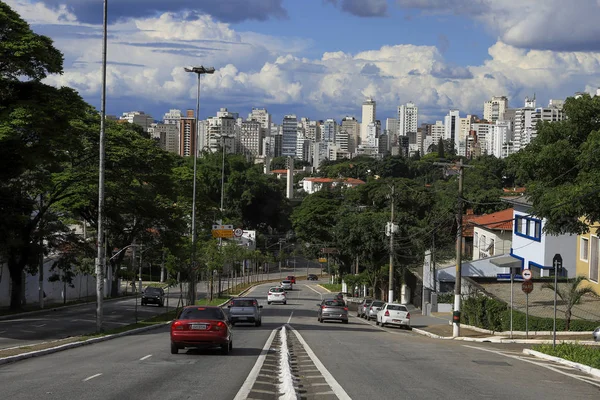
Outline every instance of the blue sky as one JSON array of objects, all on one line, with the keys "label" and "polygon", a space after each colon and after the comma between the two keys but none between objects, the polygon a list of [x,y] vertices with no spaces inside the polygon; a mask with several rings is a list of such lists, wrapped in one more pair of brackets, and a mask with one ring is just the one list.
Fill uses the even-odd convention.
[{"label": "blue sky", "polygon": [[[413,100],[420,108],[420,122],[436,122],[452,108],[459,108],[462,114],[482,114],[483,102],[492,96],[507,95],[511,106],[521,106],[525,96],[536,94],[539,105],[546,105],[549,99],[562,99],[579,91],[595,92],[600,83],[600,23],[600,8],[598,0],[578,0],[565,7],[562,0],[376,0],[109,0],[109,51],[107,112],[118,115],[126,111],[141,110],[158,119],[171,108],[195,108],[195,78],[183,71],[183,66],[200,64],[217,67],[217,73],[202,79],[201,118],[213,115],[222,106],[245,117],[253,107],[266,107],[279,124],[284,114],[294,114],[312,119],[341,118],[348,114],[360,117],[360,105],[368,95],[377,101],[377,119],[394,118],[397,106]],[[4,0],[20,14],[36,32],[50,36],[65,55],[65,73],[47,78],[49,84],[74,87],[92,105],[99,108],[102,0]]]}]

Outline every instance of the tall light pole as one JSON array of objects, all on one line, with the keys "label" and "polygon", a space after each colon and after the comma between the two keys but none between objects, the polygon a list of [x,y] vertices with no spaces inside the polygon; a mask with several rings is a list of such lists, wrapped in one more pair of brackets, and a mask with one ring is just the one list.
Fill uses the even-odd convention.
[{"label": "tall light pole", "polygon": [[99,189],[98,193],[97,256],[95,264],[96,280],[96,294],[97,298],[96,311],[96,327],[98,332],[102,332],[103,318],[104,277],[105,254],[104,249],[105,236],[103,218],[104,220],[105,187],[104,183],[105,177],[105,125],[106,103],[106,80],[107,58],[107,24],[108,0],[104,0],[103,7],[103,35],[102,56],[101,113],[99,147]]},{"label": "tall light pole", "polygon": [[393,262],[394,254],[394,202],[395,186],[392,185],[390,198],[391,202],[391,211],[389,232],[390,240],[389,247],[390,245],[389,254],[389,274],[388,281],[389,279],[388,288],[388,302],[391,303],[394,301],[394,281],[393,283],[394,275],[394,266]]},{"label": "tall light pole", "polygon": [[189,304],[195,304],[196,296],[196,267],[195,263],[196,243],[196,195],[197,173],[198,138],[199,136],[199,113],[200,91],[200,79],[202,74],[212,74],[216,71],[214,67],[205,68],[204,66],[186,67],[184,71],[197,74],[197,93],[196,116],[195,120],[196,124],[195,131],[196,135],[193,148],[193,189],[192,212],[191,232],[192,236],[191,266],[191,270],[189,288]]}]

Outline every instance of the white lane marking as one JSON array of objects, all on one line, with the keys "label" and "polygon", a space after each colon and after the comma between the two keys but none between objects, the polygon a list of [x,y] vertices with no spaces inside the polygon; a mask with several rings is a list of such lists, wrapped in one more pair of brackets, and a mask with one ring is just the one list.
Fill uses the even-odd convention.
[{"label": "white lane marking", "polygon": [[322,298],[323,293],[320,292],[310,286],[305,284],[304,286],[305,286],[321,296]]},{"label": "white lane marking", "polygon": [[26,330],[21,330],[21,332],[26,333],[36,333],[34,331]]},{"label": "white lane marking", "polygon": [[84,379],[83,378],[83,382],[85,382],[95,378],[102,375],[102,373],[99,373],[88,377]]},{"label": "white lane marking", "polygon": [[351,398],[320,361],[304,339],[292,326],[289,327],[296,336],[303,346],[309,356],[317,368],[331,388],[334,394],[340,399],[347,400],[351,400]]},{"label": "white lane marking", "polygon": [[293,315],[293,311],[292,311],[289,318],[288,319],[287,324],[289,324],[291,320]]},{"label": "white lane marking", "polygon": [[37,328],[38,328],[48,325],[46,324],[42,324],[38,325],[32,325]]},{"label": "white lane marking", "polygon": [[522,356],[518,356],[507,354],[501,353],[503,352],[467,345],[462,346],[482,351],[490,352],[499,355],[506,357],[515,359],[533,364],[553,371],[558,373],[569,377],[574,378],[583,382],[591,384],[597,387],[600,387],[600,382],[596,381],[591,381],[592,378],[587,376],[583,376],[562,371],[554,366],[549,364],[534,360],[532,360]]},{"label": "white lane marking", "polygon": [[147,359],[153,356],[151,355],[147,355],[145,356],[141,358],[140,357],[140,361],[146,360]]},{"label": "white lane marking", "polygon": [[233,400],[243,400],[247,399],[251,391],[253,386],[257,379],[260,371],[276,334],[277,330],[278,329],[274,329],[271,333],[264,346],[253,368]]},{"label": "white lane marking", "polygon": [[5,330],[1,331],[0,330],[0,334],[4,333],[7,331]]}]

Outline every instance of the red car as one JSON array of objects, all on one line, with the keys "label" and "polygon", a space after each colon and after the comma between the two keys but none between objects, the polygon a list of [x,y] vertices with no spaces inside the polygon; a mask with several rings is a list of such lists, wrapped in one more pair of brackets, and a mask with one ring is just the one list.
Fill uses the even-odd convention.
[{"label": "red car", "polygon": [[229,354],[233,347],[232,340],[232,332],[230,323],[225,313],[220,307],[214,306],[188,306],[183,308],[181,312],[178,316],[171,324],[170,334],[171,346],[171,354],[177,354],[179,349],[192,348],[207,348],[220,347],[222,354]]},{"label": "red car", "polygon": [[292,284],[296,284],[296,280],[295,276],[287,276],[287,280],[290,280]]}]

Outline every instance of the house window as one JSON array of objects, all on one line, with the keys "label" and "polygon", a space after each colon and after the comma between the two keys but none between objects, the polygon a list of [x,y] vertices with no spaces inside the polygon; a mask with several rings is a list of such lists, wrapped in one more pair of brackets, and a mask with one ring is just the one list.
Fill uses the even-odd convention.
[{"label": "house window", "polygon": [[479,237],[478,232],[474,232],[474,245],[478,247],[479,245]]},{"label": "house window", "polygon": [[541,220],[525,216],[515,216],[515,226],[514,230],[516,235],[538,241],[541,241]]},{"label": "house window", "polygon": [[589,246],[589,242],[588,238],[583,238],[583,236],[580,240],[580,259],[584,261],[588,261]]},{"label": "house window", "polygon": [[480,238],[480,244],[479,248],[482,250],[485,250],[486,246],[486,237],[485,235],[481,235]]},{"label": "house window", "polygon": [[494,251],[495,243],[494,239],[490,239],[490,244],[488,248],[489,250],[489,255],[492,256],[494,255]]},{"label": "house window", "polygon": [[589,271],[589,280],[598,283],[599,279],[599,255],[600,245],[599,240],[597,236],[591,236],[590,250],[591,250],[590,254]]}]

